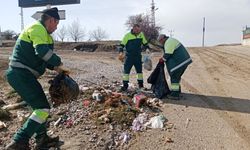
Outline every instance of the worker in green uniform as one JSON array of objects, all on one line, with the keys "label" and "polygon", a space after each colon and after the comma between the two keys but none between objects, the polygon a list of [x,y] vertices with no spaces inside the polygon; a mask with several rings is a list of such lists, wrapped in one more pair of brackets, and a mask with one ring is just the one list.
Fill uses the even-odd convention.
[{"label": "worker in green uniform", "polygon": [[35,22],[35,23],[24,29],[17,39],[12,55],[10,58],[9,68],[6,72],[6,76],[9,83],[13,88],[21,97],[26,103],[32,107],[33,111],[31,115],[19,130],[15,134],[12,142],[8,145],[6,147],[7,150],[26,150],[30,149],[29,144],[29,140],[35,133],[36,145],[36,149],[46,149],[54,146],[59,142],[59,137],[52,138],[47,135],[46,126],[46,122],[49,115],[50,106],[41,85],[40,84],[37,79],[45,72],[46,68],[60,72],[66,71],[62,65],[60,57],[53,52],[53,45],[54,43],[51,35],[57,28],[60,18],[58,12],[58,10],[55,6],[54,8],[46,9],[42,12],[41,20]]},{"label": "worker in green uniform", "polygon": [[168,72],[170,76],[171,84],[171,92],[168,96],[168,98],[176,100],[180,99],[180,95],[181,91],[180,85],[181,77],[188,66],[188,65],[192,63],[192,60],[189,54],[186,49],[179,41],[175,39],[165,35],[166,34],[161,34],[160,36],[159,34],[158,40],[163,46],[164,54],[162,58],[160,58],[160,62],[163,63],[165,62]]},{"label": "worker in green uniform", "polygon": [[122,91],[126,91],[128,87],[129,79],[129,75],[132,67],[134,66],[137,73],[137,80],[139,88],[143,88],[143,82],[142,63],[142,57],[141,53],[142,49],[146,49],[149,48],[148,45],[148,43],[139,25],[137,24],[135,24],[130,32],[125,35],[120,45],[121,46],[119,50],[120,54],[119,55],[121,59],[124,54],[124,51],[123,53],[124,48],[126,49],[125,56],[124,66],[123,77],[123,85],[121,89]]}]

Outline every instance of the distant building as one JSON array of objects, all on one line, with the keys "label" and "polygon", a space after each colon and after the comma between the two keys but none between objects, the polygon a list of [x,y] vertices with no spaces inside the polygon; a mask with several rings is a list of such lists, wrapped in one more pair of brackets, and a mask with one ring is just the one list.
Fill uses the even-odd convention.
[{"label": "distant building", "polygon": [[250,27],[246,27],[243,31],[243,34],[242,45],[250,45]]}]

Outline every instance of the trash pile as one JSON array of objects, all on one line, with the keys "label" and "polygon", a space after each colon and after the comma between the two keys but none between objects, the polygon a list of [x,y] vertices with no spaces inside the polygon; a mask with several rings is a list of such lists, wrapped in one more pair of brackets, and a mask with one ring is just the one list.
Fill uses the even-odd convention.
[{"label": "trash pile", "polygon": [[[68,132],[71,134],[83,134],[82,138],[88,138],[88,144],[92,146],[96,149],[102,148],[107,149],[115,149],[121,146],[125,149],[130,141],[136,138],[137,132],[144,132],[151,129],[159,128],[165,130],[172,128],[171,124],[167,123],[167,118],[162,113],[161,108],[163,103],[158,97],[157,92],[146,89],[138,89],[134,84],[129,84],[128,91],[124,92],[119,91],[121,83],[116,81],[111,82],[102,82],[101,84],[83,85],[78,85],[73,79],[66,75],[59,74],[55,79],[50,81],[50,86],[49,91],[44,91],[47,93],[48,99],[52,101],[54,107],[51,110],[51,115],[48,121],[49,131],[47,133],[53,135],[64,134]],[[18,109],[27,105],[23,102],[8,106],[1,107],[5,109],[0,109],[0,129],[8,129],[9,125],[8,122],[1,122],[3,118],[7,119],[10,115],[8,110]],[[17,121],[22,125],[30,115],[30,111],[26,109],[26,110],[15,111]],[[159,75],[156,77],[152,77],[152,83],[158,82]],[[166,95],[164,91],[159,94]],[[160,89],[157,86],[155,90]]]},{"label": "trash pile", "polygon": [[119,146],[124,145],[129,142],[129,140],[134,138],[135,132],[146,131],[147,129],[160,128],[164,128],[167,120],[161,113],[160,107],[163,105],[163,102],[157,98],[155,98],[153,93],[147,89],[143,90],[135,88],[132,84],[128,91],[122,93],[117,91],[118,82],[114,82],[113,85],[97,86],[93,87],[89,86],[80,85],[80,95],[76,101],[72,101],[68,104],[63,104],[58,107],[52,109],[52,114],[57,114],[50,119],[50,126],[53,133],[54,129],[60,128],[64,129],[67,128],[71,128],[75,126],[80,126],[81,130],[84,134],[89,135],[97,134],[95,137],[91,137],[90,142],[94,143],[98,143],[98,134],[93,132],[91,131],[97,128],[106,128],[105,131],[110,132],[116,131],[116,134],[109,137],[113,139],[113,144],[107,146],[115,148]]}]

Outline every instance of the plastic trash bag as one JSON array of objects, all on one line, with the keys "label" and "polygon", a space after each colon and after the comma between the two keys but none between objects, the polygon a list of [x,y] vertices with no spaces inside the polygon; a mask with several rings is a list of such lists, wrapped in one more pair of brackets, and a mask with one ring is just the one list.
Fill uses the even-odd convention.
[{"label": "plastic trash bag", "polygon": [[164,127],[164,123],[167,119],[162,115],[157,116],[153,117],[146,123],[145,122],[145,126],[148,126],[152,128],[163,128]]},{"label": "plastic trash bag", "polygon": [[143,65],[144,69],[148,70],[149,71],[153,70],[152,69],[152,65],[151,54],[147,53],[146,53],[143,58]]},{"label": "plastic trash bag", "polygon": [[147,81],[148,83],[152,84],[151,87],[151,89],[157,98],[161,99],[162,98],[168,94],[170,93],[170,92],[165,76],[164,67],[164,63],[158,63],[156,67],[148,78]]},{"label": "plastic trash bag", "polygon": [[54,106],[57,106],[63,103],[68,103],[72,100],[78,99],[77,98],[79,94],[79,87],[77,83],[69,76],[62,73],[59,73],[54,79],[49,81],[50,86],[49,89],[49,93],[51,97],[51,100]]},{"label": "plastic trash bag", "polygon": [[132,126],[132,130],[137,131],[142,131],[144,126],[143,124],[146,123],[146,122],[148,118],[148,114],[144,113],[140,114],[133,120]]}]

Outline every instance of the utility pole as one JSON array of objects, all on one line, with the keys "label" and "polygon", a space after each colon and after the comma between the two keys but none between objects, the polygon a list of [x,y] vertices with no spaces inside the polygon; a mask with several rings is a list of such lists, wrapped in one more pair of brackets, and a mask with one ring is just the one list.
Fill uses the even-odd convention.
[{"label": "utility pole", "polygon": [[23,8],[21,7],[20,6],[21,10],[20,14],[21,18],[21,32],[24,28],[24,24],[23,13]]},{"label": "utility pole", "polygon": [[204,47],[205,33],[205,16],[203,19],[203,28],[202,41],[202,47]]},{"label": "utility pole", "polygon": [[155,11],[159,8],[155,8],[155,5],[154,0],[152,0],[151,7],[151,17],[152,25],[155,26]]},{"label": "utility pole", "polygon": [[0,28],[0,46],[2,46],[2,38],[1,33],[2,35],[1,30],[1,26]]}]

